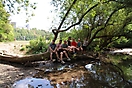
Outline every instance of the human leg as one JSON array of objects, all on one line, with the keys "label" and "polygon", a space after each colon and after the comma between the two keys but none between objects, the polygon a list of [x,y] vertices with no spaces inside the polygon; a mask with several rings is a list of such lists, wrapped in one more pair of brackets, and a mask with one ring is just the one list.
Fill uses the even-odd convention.
[{"label": "human leg", "polygon": [[60,52],[60,60],[62,64],[66,63],[63,61],[63,52]]},{"label": "human leg", "polygon": [[71,60],[68,55],[66,51],[63,51],[63,52],[67,58],[68,62],[69,61]]},{"label": "human leg", "polygon": [[79,47],[78,52],[79,50],[80,54],[83,54],[83,48],[81,47]]},{"label": "human leg", "polygon": [[60,59],[62,62],[63,58],[62,60],[63,56],[63,52],[60,52]]},{"label": "human leg", "polygon": [[83,50],[83,54],[86,55],[86,46],[83,46],[82,48]]},{"label": "human leg", "polygon": [[59,52],[55,52],[56,54],[57,59],[60,59],[58,53],[61,53]]},{"label": "human leg", "polygon": [[50,52],[50,60],[52,60],[52,58],[53,52]]}]

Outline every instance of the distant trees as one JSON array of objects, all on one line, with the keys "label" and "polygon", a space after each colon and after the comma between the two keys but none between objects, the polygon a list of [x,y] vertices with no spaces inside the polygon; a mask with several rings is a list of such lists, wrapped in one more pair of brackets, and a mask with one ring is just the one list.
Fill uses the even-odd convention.
[{"label": "distant trees", "polygon": [[[18,14],[22,11],[25,11],[25,15],[27,16],[27,20],[25,20],[25,23],[26,21],[27,23],[31,16],[34,16],[33,11],[35,8],[36,10],[36,3],[32,3],[28,0],[0,0],[0,42],[11,41],[12,41],[14,40],[14,36],[13,31],[14,30],[11,24],[10,23],[9,18],[11,13],[14,14]],[[6,7],[6,11],[5,9]]]},{"label": "distant trees", "polygon": [[14,30],[14,35],[16,40],[23,40],[27,41],[31,40],[36,39],[39,37],[43,37],[47,40],[51,39],[52,37],[52,33],[50,32],[48,32],[44,30],[39,30],[35,28],[30,29],[30,30],[22,28],[23,29],[17,28],[15,29]]}]

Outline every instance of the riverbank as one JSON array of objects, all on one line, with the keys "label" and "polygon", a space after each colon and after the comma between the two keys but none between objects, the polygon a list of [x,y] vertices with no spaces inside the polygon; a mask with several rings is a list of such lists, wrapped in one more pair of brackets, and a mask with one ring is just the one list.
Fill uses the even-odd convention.
[{"label": "riverbank", "polygon": [[[25,77],[32,75],[33,71],[34,72],[33,68],[25,68],[17,64],[16,66],[16,64],[12,64],[7,62],[4,62],[0,61],[0,88],[11,88],[7,86],[11,86],[16,80],[19,80]],[[20,49],[24,46],[29,44],[29,41],[14,41],[12,42],[0,42],[0,50],[1,54],[3,53],[7,53],[13,55],[23,55],[27,52],[25,51],[20,51]]]},{"label": "riverbank", "polygon": [[12,42],[0,42],[0,52],[6,53],[14,55],[14,54],[19,55],[24,55],[26,52],[26,50],[22,51],[20,49],[24,46],[29,45],[29,41],[14,41]]},{"label": "riverbank", "polygon": [[6,61],[6,63],[1,61],[0,62],[0,88],[10,88],[12,84],[16,81],[23,79],[24,79],[24,78],[29,76],[30,77],[31,76],[32,78],[32,75],[36,72],[33,67],[24,67],[20,65],[16,64],[7,63]]},{"label": "riverbank", "polygon": [[[13,83],[19,80],[23,79],[27,77],[40,77],[35,74],[41,71],[42,72],[46,71],[45,70],[45,68],[41,68],[41,64],[43,67],[43,63],[39,63],[40,67],[38,66],[33,65],[30,67],[26,67],[22,65],[6,62],[4,62],[0,61],[0,88],[10,88]],[[57,72],[56,74],[52,73],[47,75],[47,77],[52,77],[49,79],[56,83],[57,81],[58,83],[62,81],[63,78],[63,81],[71,81],[69,80],[77,77],[78,77],[78,76],[83,74],[86,72],[82,71],[82,68],[81,67],[82,66],[76,67],[81,69],[81,70],[75,70],[67,69],[67,68],[63,71]],[[14,44],[10,43],[3,43],[3,46],[0,45],[1,48],[5,49],[9,49],[9,52],[12,52],[12,54],[21,54],[21,55],[25,53],[20,51],[19,52],[20,47],[24,45],[29,44],[29,42],[20,42],[16,41]],[[54,64],[50,63],[45,64],[48,66],[45,66],[49,69],[51,68],[56,66],[56,65],[54,66]],[[101,57],[97,56],[97,57],[100,61],[102,56],[101,55],[99,56]],[[102,58],[104,59],[101,61],[108,60],[110,59],[105,58],[106,59]],[[89,61],[88,63],[89,63],[93,61]],[[75,65],[76,66],[76,62],[74,63]],[[87,55],[91,55],[89,54],[87,53]],[[107,56],[105,55],[103,56],[103,57]],[[80,61],[83,62],[83,61],[84,60]],[[60,62],[59,65],[61,65]],[[15,44],[17,45],[14,45]],[[3,48],[4,47],[6,48]],[[93,56],[93,53],[92,54]]]}]

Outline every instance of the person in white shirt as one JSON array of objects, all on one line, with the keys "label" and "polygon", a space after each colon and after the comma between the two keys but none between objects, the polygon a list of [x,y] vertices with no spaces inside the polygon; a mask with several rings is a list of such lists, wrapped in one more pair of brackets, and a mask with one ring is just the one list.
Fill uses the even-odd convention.
[{"label": "person in white shirt", "polygon": [[88,41],[88,39],[86,37],[85,40],[83,42],[83,46],[82,47],[84,52],[83,53],[85,54],[87,49]]}]

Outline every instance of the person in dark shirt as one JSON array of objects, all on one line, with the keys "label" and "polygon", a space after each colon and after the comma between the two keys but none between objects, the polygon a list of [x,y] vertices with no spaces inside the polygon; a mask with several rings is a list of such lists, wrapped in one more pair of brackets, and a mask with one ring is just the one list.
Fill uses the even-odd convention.
[{"label": "person in dark shirt", "polygon": [[66,50],[68,50],[68,45],[66,40],[65,39],[63,45],[62,43],[62,48]]},{"label": "person in dark shirt", "polygon": [[61,45],[62,41],[61,39],[57,45],[57,51],[60,56],[60,59],[59,59],[62,64],[66,63],[63,61],[63,56],[65,55],[66,56],[68,61],[70,61],[71,60],[68,55],[66,51],[66,50],[68,47],[67,42],[65,40],[63,44],[62,43]]},{"label": "person in dark shirt", "polygon": [[65,39],[64,42],[62,45],[63,52],[65,56],[66,56],[68,61],[70,61],[71,60],[68,55],[69,47],[68,49],[67,41]]},{"label": "person in dark shirt", "polygon": [[71,37],[68,37],[67,43],[69,47],[70,45],[71,47]]},{"label": "person in dark shirt", "polygon": [[54,52],[59,60],[58,52],[57,54],[57,48],[55,42],[55,40],[52,40],[52,42],[49,46],[50,54],[50,60],[53,61],[54,61],[52,58],[53,54]]}]

